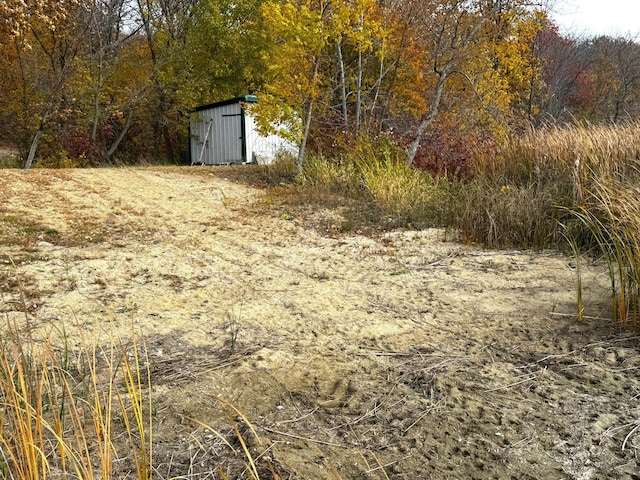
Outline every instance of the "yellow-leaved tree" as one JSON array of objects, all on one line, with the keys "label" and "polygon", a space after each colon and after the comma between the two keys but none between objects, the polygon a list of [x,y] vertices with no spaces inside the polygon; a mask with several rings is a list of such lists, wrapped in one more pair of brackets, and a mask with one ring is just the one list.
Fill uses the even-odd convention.
[{"label": "yellow-leaved tree", "polygon": [[[256,108],[260,125],[265,130],[272,130],[276,124],[285,124],[289,137],[299,142],[300,146],[297,162],[297,171],[301,170],[314,115],[331,108],[337,92],[345,130],[349,129],[349,109],[353,104],[353,129],[356,135],[361,127],[363,119],[363,92],[371,90],[376,80],[369,75],[364,56],[378,50],[383,43],[384,33],[379,7],[374,0],[284,0],[265,2],[261,7],[261,25],[264,43],[262,60],[268,70],[263,86],[259,93],[260,102]],[[347,67],[344,58],[345,50],[355,61]]]},{"label": "yellow-leaved tree", "polygon": [[322,85],[321,64],[324,59],[325,50],[331,36],[329,12],[330,0],[313,1],[309,0],[287,1],[282,2],[269,1],[263,4],[261,8],[264,35],[267,47],[263,51],[263,60],[268,70],[267,80],[260,95],[261,101],[259,112],[260,126],[267,131],[274,124],[285,124],[292,139],[301,143],[297,163],[297,171],[301,170],[314,109],[323,93]]},{"label": "yellow-leaved tree", "polygon": [[[23,35],[25,30],[27,30],[32,22],[37,21],[45,23],[51,28],[55,28],[58,23],[64,19],[67,13],[68,3],[64,0],[3,0],[0,4],[0,30],[4,30],[5,35],[12,37]],[[6,37],[0,41],[6,40]]]},{"label": "yellow-leaved tree", "polygon": [[474,108],[464,110],[465,117],[490,126],[495,135],[503,136],[514,118],[531,119],[536,113],[533,101],[533,92],[538,88],[540,64],[533,48],[536,36],[541,29],[546,18],[543,12],[513,9],[500,13],[487,23],[486,30],[473,46],[471,60],[464,70],[467,82],[472,88],[476,100]]}]

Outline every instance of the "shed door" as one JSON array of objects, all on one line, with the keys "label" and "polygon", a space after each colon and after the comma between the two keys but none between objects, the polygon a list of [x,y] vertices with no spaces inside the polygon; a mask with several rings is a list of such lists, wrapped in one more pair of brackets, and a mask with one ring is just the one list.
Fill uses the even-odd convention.
[{"label": "shed door", "polygon": [[242,114],[238,114],[226,114],[222,116],[223,146],[223,155],[224,163],[243,163],[243,144],[242,119]]}]

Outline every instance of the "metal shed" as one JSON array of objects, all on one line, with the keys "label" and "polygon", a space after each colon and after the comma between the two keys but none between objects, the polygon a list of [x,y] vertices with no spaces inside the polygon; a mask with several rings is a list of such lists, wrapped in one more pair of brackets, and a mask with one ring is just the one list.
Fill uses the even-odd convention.
[{"label": "metal shed", "polygon": [[265,164],[272,163],[280,152],[285,151],[297,155],[297,146],[277,135],[264,136],[259,134],[255,126],[254,118],[245,109],[243,105],[257,103],[258,99],[253,95],[246,95],[215,103],[199,106],[191,111],[189,127],[191,165],[201,164],[208,165],[255,163]]}]

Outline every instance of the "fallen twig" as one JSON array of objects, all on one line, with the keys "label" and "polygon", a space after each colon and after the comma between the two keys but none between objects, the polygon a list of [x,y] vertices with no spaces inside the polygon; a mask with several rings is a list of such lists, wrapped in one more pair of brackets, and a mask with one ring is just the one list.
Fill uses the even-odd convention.
[{"label": "fallen twig", "polygon": [[372,306],[390,313],[394,313],[398,315],[403,318],[410,320],[417,324],[422,323],[407,314],[400,311],[398,309],[377,303],[369,299],[369,304]]},{"label": "fallen twig", "polygon": [[298,418],[289,420],[285,420],[277,422],[278,425],[282,424],[295,423],[300,421],[309,416],[314,414],[319,408],[317,405],[315,408],[314,408],[309,412],[302,416]]},{"label": "fallen twig", "polygon": [[622,447],[622,451],[624,451],[627,443],[632,434],[636,432],[640,427],[640,421],[638,422],[637,422],[632,430],[628,433],[623,442]]},{"label": "fallen twig", "polygon": [[310,438],[296,435],[268,428],[269,427],[261,427],[266,431],[283,436],[305,441],[318,444],[343,448],[351,448],[348,446],[339,444]]},{"label": "fallen twig", "polygon": [[523,439],[509,446],[509,448],[517,448],[522,445],[525,444],[527,444],[531,442],[535,436],[535,433],[532,433],[530,437],[526,438]]},{"label": "fallen twig", "polygon": [[537,373],[529,374],[527,377],[519,381],[506,385],[490,389],[484,390],[485,393],[493,392],[510,388],[530,381],[536,379],[539,372]]},{"label": "fallen twig", "polygon": [[442,400],[441,400],[437,402],[437,403],[426,410],[410,425],[404,430],[404,433],[406,433],[413,427],[417,424],[428,414],[439,407],[442,402]]}]

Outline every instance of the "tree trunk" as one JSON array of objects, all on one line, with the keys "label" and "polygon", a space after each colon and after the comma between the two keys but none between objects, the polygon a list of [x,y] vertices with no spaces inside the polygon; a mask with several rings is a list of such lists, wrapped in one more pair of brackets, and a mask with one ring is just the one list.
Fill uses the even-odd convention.
[{"label": "tree trunk", "polygon": [[41,138],[43,133],[43,126],[41,125],[34,136],[30,149],[29,153],[24,165],[24,169],[30,169],[34,160],[37,149]]},{"label": "tree trunk", "polygon": [[128,114],[123,128],[118,136],[114,141],[108,150],[103,154],[101,164],[103,166],[109,161],[111,157],[115,152],[130,127],[132,119],[134,113],[134,109],[131,109]]},{"label": "tree trunk", "polygon": [[452,68],[452,62],[447,62],[442,70],[438,72],[439,77],[429,111],[422,119],[419,125],[413,140],[407,149],[407,154],[406,165],[410,167],[413,163],[423,137],[424,133],[429,126],[435,119],[438,114],[441,101],[445,85]]},{"label": "tree trunk", "polygon": [[[302,172],[303,162],[306,152],[306,147],[309,135],[314,103],[313,97],[308,101],[308,108],[306,109],[304,123],[303,136],[296,164],[296,175],[300,175]],[[315,62],[312,80],[312,84],[315,84],[318,74],[320,63],[320,59],[316,57]]]},{"label": "tree trunk", "polygon": [[341,42],[337,42],[337,52],[338,62],[339,78],[341,93],[341,105],[345,131],[348,131],[348,116],[347,101],[346,80],[345,69],[343,57],[342,52],[342,47],[340,43]]},{"label": "tree trunk", "polygon": [[310,102],[305,115],[304,125],[303,136],[300,148],[298,154],[296,165],[296,175],[300,175],[302,172],[303,162],[306,152],[306,146],[309,134],[310,126],[312,117],[313,103],[314,102]]},{"label": "tree trunk", "polygon": [[356,107],[355,132],[355,136],[357,140],[360,130],[361,125],[362,99],[362,78],[363,74],[362,65],[362,52],[358,52],[358,72],[357,79],[356,102]]},{"label": "tree trunk", "polygon": [[97,132],[100,116],[100,98],[102,91],[104,83],[103,75],[102,70],[102,65],[100,62],[99,68],[100,70],[97,88],[94,94],[94,108],[90,138],[95,146],[97,136]]},{"label": "tree trunk", "polygon": [[[358,61],[357,84],[356,94],[355,131],[355,138],[357,139],[359,135],[361,125],[362,107],[362,94],[363,72],[362,51],[358,48]],[[361,15],[359,23],[359,28],[361,29],[363,25],[364,21],[364,16]]]}]

